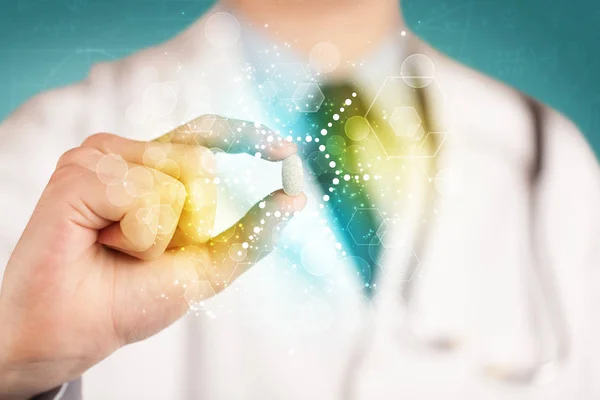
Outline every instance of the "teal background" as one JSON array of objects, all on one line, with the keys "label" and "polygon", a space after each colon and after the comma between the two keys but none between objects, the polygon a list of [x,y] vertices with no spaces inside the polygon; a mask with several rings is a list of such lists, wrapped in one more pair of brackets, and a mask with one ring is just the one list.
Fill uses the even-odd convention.
[{"label": "teal background", "polygon": [[[600,45],[600,3],[595,0],[492,0],[485,1],[445,0],[402,0],[405,18],[412,30],[441,50],[474,67],[503,80],[560,110],[574,120],[600,155],[600,113],[596,112],[600,104]],[[139,49],[164,40],[174,35],[201,15],[214,1],[205,0],[0,0],[0,120],[30,97],[41,91],[82,79],[95,62],[123,57]]]}]

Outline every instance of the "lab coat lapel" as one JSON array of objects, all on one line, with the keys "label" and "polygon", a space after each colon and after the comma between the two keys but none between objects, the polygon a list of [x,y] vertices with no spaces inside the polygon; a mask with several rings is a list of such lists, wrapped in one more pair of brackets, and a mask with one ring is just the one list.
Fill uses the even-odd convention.
[{"label": "lab coat lapel", "polygon": [[[529,245],[528,189],[524,184],[531,151],[531,133],[521,97],[507,89],[501,90],[489,79],[455,63],[416,39],[414,51],[427,55],[434,63],[436,70],[435,79],[444,96],[443,106],[450,111],[451,127],[440,155],[440,163],[446,179],[453,179],[457,193],[438,194],[440,213],[431,230],[432,234],[422,264],[424,275],[415,296],[414,316],[428,341],[462,341],[468,348],[467,354],[482,365],[521,368],[536,362],[537,350],[533,338],[528,282],[532,259]],[[495,90],[487,89],[489,83]]]}]

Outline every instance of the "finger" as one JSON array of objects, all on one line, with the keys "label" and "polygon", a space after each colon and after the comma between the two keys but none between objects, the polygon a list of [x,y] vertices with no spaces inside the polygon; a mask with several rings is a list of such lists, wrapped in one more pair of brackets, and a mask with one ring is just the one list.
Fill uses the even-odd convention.
[{"label": "finger", "polygon": [[[258,204],[236,225],[236,232],[230,236],[225,232],[206,246],[188,246],[178,249],[169,250],[158,259],[153,261],[123,260],[123,268],[117,268],[116,273],[120,275],[114,282],[126,282],[127,287],[115,287],[115,293],[125,293],[127,298],[114,300],[121,305],[117,312],[130,317],[121,319],[118,314],[116,319],[125,321],[127,325],[121,328],[125,341],[129,343],[151,336],[179,318],[191,307],[213,296],[224,288],[261,257],[267,254],[271,247],[271,231],[278,226],[282,228],[296,210],[300,210],[307,200],[304,195],[290,197],[278,190]],[[231,244],[240,243],[247,236],[253,247],[248,246],[247,256],[254,262],[238,262],[230,258],[222,259],[221,255],[228,255]],[[256,234],[252,228],[259,224],[263,229]],[[145,313],[133,312],[143,308]],[[139,296],[133,302],[131,296]],[[127,310],[127,307],[135,307],[135,310]],[[254,239],[249,238],[251,230]]]},{"label": "finger", "polygon": [[[189,243],[205,243],[212,235],[216,213],[217,188],[214,182],[215,164],[215,158],[213,153],[205,147],[194,145],[193,146],[179,143],[134,141],[110,134],[97,134],[89,138],[84,142],[85,146],[96,148],[107,154],[118,154],[131,163],[144,165],[181,181],[184,185],[187,195],[178,228],[171,246],[179,246]],[[163,176],[158,173],[157,177]]]},{"label": "finger", "polygon": [[[181,196],[181,187],[179,182],[175,180],[170,184],[165,180],[156,181],[156,187],[154,191],[141,198],[137,206],[130,212],[126,212],[122,220],[117,224],[113,224],[99,232],[98,242],[140,259],[146,260],[155,259],[162,255],[170,245],[177,229],[180,218],[184,200]],[[161,173],[154,171],[155,175]]]},{"label": "finger", "polygon": [[169,142],[203,146],[209,148],[216,148],[229,153],[247,153],[254,156],[258,154],[263,158],[272,161],[281,160],[297,152],[297,147],[293,142],[289,142],[272,130],[264,126],[241,120],[223,118],[215,115],[204,115],[185,124],[157,140],[161,142]]},{"label": "finger", "polygon": [[275,246],[273,240],[288,223],[295,213],[303,209],[306,203],[306,198],[304,194],[292,197],[280,190],[273,193],[254,206],[243,218],[229,229],[209,242],[209,247],[212,264],[206,269],[207,279],[212,282],[216,291],[220,290],[273,250]]},{"label": "finger", "polygon": [[216,294],[209,282],[200,279],[206,266],[210,263],[208,251],[205,247],[188,246],[183,249],[167,250],[158,260],[142,261],[127,257],[122,259],[115,271],[115,304],[119,304],[115,311],[115,320],[121,321],[118,327],[118,334],[123,338],[124,342],[129,343],[144,339],[160,331],[181,317],[191,305]]},{"label": "finger", "polygon": [[182,209],[185,196],[185,190],[180,182],[157,171],[151,170],[142,166],[128,163],[118,155],[107,155],[94,148],[81,147],[68,152],[61,158],[55,175],[60,177],[58,186],[70,185],[63,189],[67,198],[65,203],[78,212],[66,218],[77,218],[79,225],[99,231],[97,240],[101,243],[143,259],[154,258],[163,253],[174,233]]},{"label": "finger", "polygon": [[189,182],[194,180],[198,177],[212,177],[215,172],[215,161],[214,154],[204,146],[154,141],[150,142],[131,140],[115,135],[103,133],[91,136],[85,140],[82,146],[95,148],[106,154],[118,154],[128,162],[148,167],[162,172],[176,179]]}]

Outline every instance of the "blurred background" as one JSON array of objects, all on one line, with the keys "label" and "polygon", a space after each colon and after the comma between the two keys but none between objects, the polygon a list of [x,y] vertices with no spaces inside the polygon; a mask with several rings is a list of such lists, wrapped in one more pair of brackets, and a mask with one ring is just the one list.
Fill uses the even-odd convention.
[{"label": "blurred background", "polygon": [[[595,148],[600,147],[600,135],[594,134],[600,130],[600,54],[597,43],[600,8],[595,0],[401,0],[407,23],[415,33],[449,55],[526,92],[566,114],[585,132],[591,133]],[[0,121],[35,93],[54,87],[65,85],[84,78],[92,64],[101,61],[121,58],[139,49],[168,39],[196,19],[213,4],[212,0],[0,0]]]}]

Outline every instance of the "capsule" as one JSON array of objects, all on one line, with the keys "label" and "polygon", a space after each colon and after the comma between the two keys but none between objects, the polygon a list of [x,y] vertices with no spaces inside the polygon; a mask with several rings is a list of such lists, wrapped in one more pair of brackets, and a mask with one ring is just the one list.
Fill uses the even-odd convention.
[{"label": "capsule", "polygon": [[283,191],[290,196],[296,196],[302,193],[304,184],[304,172],[301,158],[299,156],[294,154],[284,159],[282,163],[282,181]]}]

